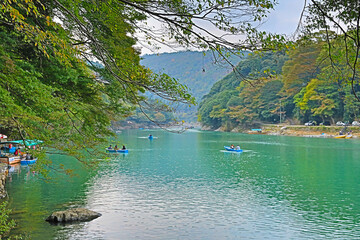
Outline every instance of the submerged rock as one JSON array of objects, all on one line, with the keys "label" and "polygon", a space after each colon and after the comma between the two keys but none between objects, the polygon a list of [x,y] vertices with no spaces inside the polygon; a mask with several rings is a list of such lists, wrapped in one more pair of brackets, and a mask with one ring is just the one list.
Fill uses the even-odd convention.
[{"label": "submerged rock", "polygon": [[76,209],[71,209],[62,211],[58,211],[51,214],[46,220],[46,221],[56,223],[61,223],[77,221],[89,221],[101,216],[101,214],[84,208],[74,208]]}]

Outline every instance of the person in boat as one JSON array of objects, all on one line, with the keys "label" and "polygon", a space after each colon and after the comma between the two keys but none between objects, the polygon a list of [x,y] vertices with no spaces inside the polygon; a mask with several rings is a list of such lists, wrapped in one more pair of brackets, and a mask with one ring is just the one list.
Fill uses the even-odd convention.
[{"label": "person in boat", "polygon": [[152,138],[152,135],[150,133],[149,138]]},{"label": "person in boat", "polygon": [[31,154],[27,153],[26,156],[26,160],[30,160],[33,159]]},{"label": "person in boat", "polygon": [[124,144],[122,147],[122,150],[126,150],[126,148]]},{"label": "person in boat", "polygon": [[22,153],[19,148],[17,148],[14,154],[16,156],[21,156],[22,154]]},{"label": "person in boat", "polygon": [[229,147],[232,149],[234,149],[234,145],[233,144]]},{"label": "person in boat", "polygon": [[108,149],[112,149],[112,145],[111,144],[108,148]]},{"label": "person in boat", "polygon": [[240,146],[238,144],[235,149],[238,150],[240,150]]},{"label": "person in boat", "polygon": [[117,145],[115,145],[114,150],[118,150],[119,149]]}]

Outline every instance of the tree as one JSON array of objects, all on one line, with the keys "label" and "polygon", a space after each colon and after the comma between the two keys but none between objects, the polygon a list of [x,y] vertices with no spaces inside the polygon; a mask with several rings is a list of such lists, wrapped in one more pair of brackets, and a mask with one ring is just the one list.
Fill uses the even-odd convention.
[{"label": "tree", "polygon": [[[203,125],[218,128],[221,126],[231,127],[235,127],[242,124],[247,125],[251,125],[257,121],[262,121],[273,122],[274,118],[278,119],[277,115],[280,97],[278,94],[283,84],[276,76],[281,73],[281,69],[288,58],[284,52],[268,52],[261,54],[254,54],[240,62],[237,66],[237,71],[234,71],[226,76],[221,80],[214,84],[209,94],[205,95],[199,106],[199,120]],[[248,81],[243,81],[243,79],[239,78],[237,74],[241,74]],[[215,105],[216,109],[212,112]]]},{"label": "tree", "polygon": [[300,112],[305,116],[305,120],[307,120],[312,116],[321,118],[323,122],[330,119],[334,125],[335,121],[334,118],[338,118],[341,117],[343,112],[341,106],[343,101],[339,97],[338,91],[341,91],[330,81],[326,80],[312,79],[306,87],[295,96],[294,101],[296,103],[296,107],[300,109]]},{"label": "tree", "polygon": [[15,226],[15,221],[9,218],[9,214],[11,213],[11,210],[7,209],[6,207],[8,203],[6,202],[8,201],[4,201],[0,203],[0,239],[10,232],[9,231]]},{"label": "tree", "polygon": [[[331,66],[333,69],[333,75],[343,79],[343,76],[346,75],[345,84],[350,84],[354,95],[359,102],[360,100],[356,92],[356,88],[355,86],[359,84],[359,71],[360,65],[358,59],[360,51],[360,4],[358,0],[311,0],[307,7],[308,11],[305,15],[306,23],[303,28],[305,36],[310,37],[314,31],[323,31],[326,33],[324,39],[327,43],[327,56],[331,62]],[[336,33],[331,31],[336,29]],[[337,46],[343,46],[340,48]]]},{"label": "tree", "polygon": [[312,38],[305,37],[298,40],[294,46],[294,48],[289,50],[289,60],[285,62],[282,70],[283,80],[284,85],[281,94],[283,101],[283,107],[285,110],[287,116],[291,118],[293,116],[295,105],[293,100],[294,96],[300,92],[302,88],[306,86],[311,79],[315,78],[320,71],[323,65],[324,59],[319,58],[320,53],[325,44],[324,38],[326,34],[323,32],[317,32],[312,34]]}]

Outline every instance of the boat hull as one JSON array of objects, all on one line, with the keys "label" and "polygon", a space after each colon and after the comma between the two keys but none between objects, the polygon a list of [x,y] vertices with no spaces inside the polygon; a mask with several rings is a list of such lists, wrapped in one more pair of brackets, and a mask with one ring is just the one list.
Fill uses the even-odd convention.
[{"label": "boat hull", "polygon": [[118,150],[112,149],[106,149],[107,152],[112,153],[128,153],[128,149],[122,150],[123,149]]},{"label": "boat hull", "polygon": [[232,149],[231,147],[225,146],[224,145],[225,150],[231,152],[243,152],[243,150],[242,149],[236,150],[238,149]]},{"label": "boat hull", "polygon": [[338,135],[340,136],[336,136],[333,138],[346,138],[346,135]]},{"label": "boat hull", "polygon": [[21,163],[20,161],[21,165],[28,165],[36,163],[37,159],[36,157],[35,159],[25,160],[27,159],[21,160]]}]

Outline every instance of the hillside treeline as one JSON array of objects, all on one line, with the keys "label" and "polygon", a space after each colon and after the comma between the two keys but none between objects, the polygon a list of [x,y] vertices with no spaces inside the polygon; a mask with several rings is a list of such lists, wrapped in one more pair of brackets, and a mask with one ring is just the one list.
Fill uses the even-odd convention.
[{"label": "hillside treeline", "polygon": [[[185,85],[189,88],[189,92],[194,96],[197,102],[200,102],[203,96],[209,92],[213,84],[222,78],[227,74],[231,72],[232,68],[228,63],[221,59],[219,55],[208,50],[203,52],[195,51],[186,51],[180,52],[145,55],[142,57],[141,64],[150,69],[156,73],[164,73],[174,78],[179,79],[180,83]],[[174,117],[180,120],[184,120],[188,122],[196,122],[197,116],[197,106],[180,105],[176,107],[176,113]],[[244,54],[234,55],[229,56],[228,61],[235,65],[245,57],[248,54],[244,52]],[[140,114],[139,119],[136,119],[137,113],[135,117],[133,115],[134,121],[142,122],[142,115]],[[157,118],[151,118],[155,120]]]},{"label": "hillside treeline", "polygon": [[[334,124],[337,120],[346,121],[358,120],[360,103],[352,92],[358,93],[359,89],[358,80],[352,78],[353,69],[347,69],[346,59],[356,56],[356,52],[349,51],[347,47],[333,40],[331,48],[323,40],[320,33],[318,38],[303,40],[287,52],[269,52],[261,54],[253,54],[237,65],[236,70],[231,73],[218,82],[214,84],[209,94],[205,95],[199,106],[198,117],[202,125],[214,129],[221,127],[228,132],[236,127],[250,127],[265,123],[277,123],[286,121],[292,124],[299,124],[311,120],[321,123]],[[336,54],[336,58],[328,56],[329,51]]]}]

